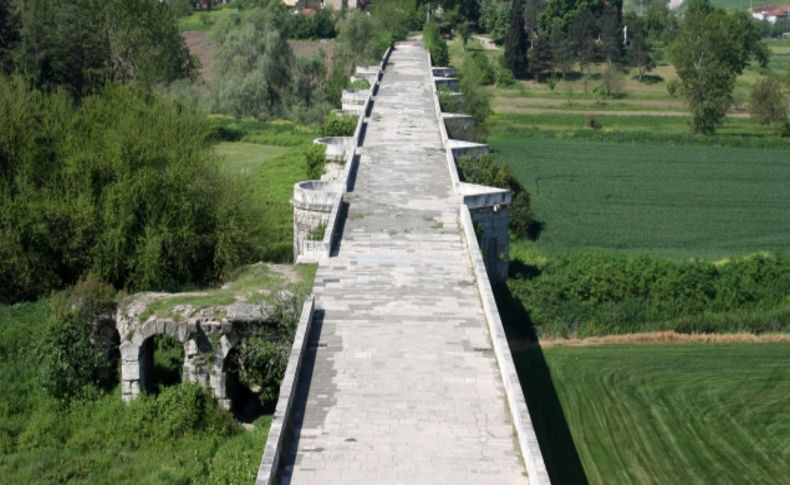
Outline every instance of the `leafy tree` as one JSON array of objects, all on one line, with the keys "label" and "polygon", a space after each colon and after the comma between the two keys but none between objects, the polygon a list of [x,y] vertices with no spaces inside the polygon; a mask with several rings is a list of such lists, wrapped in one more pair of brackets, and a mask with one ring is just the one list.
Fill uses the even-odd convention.
[{"label": "leafy tree", "polygon": [[13,64],[13,54],[16,47],[20,40],[20,29],[19,6],[16,0],[0,0],[0,73],[5,72],[10,72]]},{"label": "leafy tree", "polygon": [[743,70],[747,64],[751,55],[759,48],[760,40],[753,35],[751,23],[745,23],[739,14],[730,15],[722,9],[712,7],[707,0],[693,0],[689,3],[683,25],[672,47],[672,58],[679,77],[681,91],[690,107],[692,115],[692,129],[693,133],[713,134],[717,125],[721,123],[732,101],[732,95],[735,79]]},{"label": "leafy tree", "polygon": [[629,16],[627,20],[628,32],[628,44],[626,48],[626,61],[631,65],[637,67],[638,71],[638,79],[641,81],[645,71],[650,71],[655,65],[655,63],[645,24],[640,17],[634,16]]},{"label": "leafy tree", "polygon": [[46,94],[31,89],[19,78],[1,78],[0,83],[0,106],[5,114],[0,131],[0,279],[0,301],[9,302],[32,298],[73,283],[90,270],[118,288],[141,289],[176,289],[186,284],[208,284],[260,254],[261,231],[258,211],[248,202],[246,186],[240,181],[223,176],[206,145],[211,128],[203,117],[184,106],[155,96],[143,96],[126,87],[107,87],[100,94],[84,98],[78,107],[63,93]]},{"label": "leafy tree", "polygon": [[784,102],[783,89],[782,83],[778,80],[773,78],[768,77],[758,80],[753,89],[749,105],[749,109],[752,119],[761,125],[765,125],[786,120],[788,116],[787,107]]},{"label": "leafy tree", "polygon": [[547,74],[555,69],[554,52],[546,34],[542,33],[537,36],[532,42],[532,46],[528,53],[530,72],[538,81],[543,80]]},{"label": "leafy tree", "polygon": [[219,24],[213,34],[218,46],[214,58],[218,78],[217,87],[220,110],[238,117],[251,115],[259,120],[281,115],[284,110],[283,102],[291,88],[294,57],[281,27],[284,23],[284,12],[277,6],[256,7],[242,16],[234,16]]},{"label": "leafy tree", "polygon": [[506,67],[510,69],[516,79],[522,79],[527,76],[528,66],[527,51],[529,47],[529,40],[525,29],[524,12],[524,0],[515,0],[511,12],[510,24],[504,42],[504,62]]},{"label": "leafy tree", "polygon": [[551,55],[554,60],[554,70],[560,72],[563,78],[570,71],[574,63],[574,45],[572,39],[570,39],[560,31],[555,30],[551,33],[550,44]]},{"label": "leafy tree", "polygon": [[593,12],[588,9],[577,11],[577,14],[573,17],[569,27],[569,37],[573,40],[575,52],[580,66],[589,75],[590,66],[597,58],[598,53],[597,40],[597,30],[595,16]]},{"label": "leafy tree", "polygon": [[511,6],[509,0],[480,0],[480,25],[484,31],[488,32],[495,43],[501,45],[504,40],[508,29]]},{"label": "leafy tree", "polygon": [[423,40],[430,54],[433,65],[440,66],[446,66],[449,62],[449,55],[447,43],[441,38],[438,27],[434,21],[427,21],[423,28]]},{"label": "leafy tree", "polygon": [[68,2],[53,0],[26,0],[22,9],[22,25],[20,49],[20,66],[39,87],[64,87],[78,98],[94,93],[110,80],[148,87],[192,75],[194,63],[177,28],[173,14],[167,5],[146,0],[76,0]]},{"label": "leafy tree", "polygon": [[529,36],[530,40],[534,40],[537,36],[540,29],[539,17],[541,13],[546,7],[546,0],[525,0],[524,7],[525,28]]},{"label": "leafy tree", "polygon": [[619,0],[613,4],[605,6],[599,21],[599,26],[601,47],[601,51],[604,58],[608,63],[617,63],[621,61],[623,56],[623,38],[621,21],[622,13],[622,2]]}]

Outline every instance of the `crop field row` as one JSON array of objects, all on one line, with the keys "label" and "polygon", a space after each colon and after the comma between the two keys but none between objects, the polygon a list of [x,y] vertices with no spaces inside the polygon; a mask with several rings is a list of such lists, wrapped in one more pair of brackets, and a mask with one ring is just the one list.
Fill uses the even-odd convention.
[{"label": "crop field row", "polygon": [[564,347],[515,352],[514,356],[519,373],[530,376],[522,382],[527,396],[539,395],[540,399],[529,402],[530,410],[553,483],[583,483],[584,477],[593,484],[783,483],[790,474],[790,405],[790,343],[769,344],[703,344]]},{"label": "crop field row", "polygon": [[514,173],[531,193],[537,218],[545,225],[537,244],[546,251],[581,250],[616,250],[677,258],[698,257],[717,259],[766,250],[781,253],[790,253],[790,183],[790,158],[787,150],[639,143],[622,143],[519,137],[517,132],[495,128],[488,139],[500,161],[511,165]]}]

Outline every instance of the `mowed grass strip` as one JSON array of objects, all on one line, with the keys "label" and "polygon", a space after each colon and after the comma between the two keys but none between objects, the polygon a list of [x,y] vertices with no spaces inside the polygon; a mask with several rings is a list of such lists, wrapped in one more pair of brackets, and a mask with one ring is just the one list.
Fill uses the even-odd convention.
[{"label": "mowed grass strip", "polygon": [[[529,404],[533,421],[554,423],[554,429],[537,425],[542,448],[554,480],[560,483],[577,483],[579,476],[572,473],[580,460],[587,478],[591,484],[785,483],[790,471],[790,343],[773,344],[731,344],[633,345],[592,347],[564,347],[518,352],[514,356],[520,375],[539,381],[543,378],[543,390],[532,381],[524,392],[555,391],[562,409],[551,408],[552,399],[537,397]],[[575,446],[561,439],[564,421],[568,425]]]},{"label": "mowed grass strip", "polygon": [[728,148],[712,146],[622,143],[532,138],[520,138],[512,132],[495,129],[488,138],[500,161],[511,165],[514,173],[531,193],[537,218],[546,225],[538,240],[538,247],[549,252],[569,250],[613,250],[677,258],[698,257],[713,259],[736,256],[764,250],[787,254],[790,249],[790,151],[781,149]]}]

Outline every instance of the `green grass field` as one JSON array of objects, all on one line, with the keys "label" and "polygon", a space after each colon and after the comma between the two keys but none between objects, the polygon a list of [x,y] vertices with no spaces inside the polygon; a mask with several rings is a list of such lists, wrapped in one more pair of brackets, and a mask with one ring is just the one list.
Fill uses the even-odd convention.
[{"label": "green grass field", "polygon": [[790,343],[769,344],[717,344],[635,345],[588,347],[562,347],[518,352],[514,356],[522,381],[547,465],[554,483],[583,483],[584,474],[591,484],[636,484],[743,483],[781,484],[790,473]]},{"label": "green grass field", "polygon": [[494,128],[488,141],[496,151],[497,159],[511,165],[514,173],[532,195],[537,219],[546,224],[536,246],[545,251],[603,249],[677,257],[723,258],[765,250],[790,253],[790,184],[790,151],[778,149],[730,148],[711,146],[623,143],[533,138],[525,138]]}]

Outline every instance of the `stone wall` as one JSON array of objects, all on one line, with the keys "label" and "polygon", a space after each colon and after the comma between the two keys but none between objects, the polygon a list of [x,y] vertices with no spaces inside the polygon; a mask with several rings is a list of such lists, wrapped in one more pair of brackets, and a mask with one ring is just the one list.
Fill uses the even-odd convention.
[{"label": "stone wall", "polygon": [[330,181],[306,181],[295,184],[291,202],[294,208],[293,215],[294,239],[294,261],[306,253],[305,246],[309,233],[322,225],[327,225],[333,208],[343,191],[341,184]]},{"label": "stone wall", "polygon": [[475,230],[487,273],[491,282],[502,282],[507,281],[509,265],[509,239],[510,205],[494,205],[470,210],[470,214],[475,227]]}]

